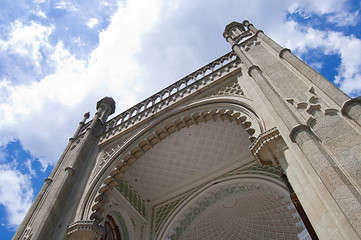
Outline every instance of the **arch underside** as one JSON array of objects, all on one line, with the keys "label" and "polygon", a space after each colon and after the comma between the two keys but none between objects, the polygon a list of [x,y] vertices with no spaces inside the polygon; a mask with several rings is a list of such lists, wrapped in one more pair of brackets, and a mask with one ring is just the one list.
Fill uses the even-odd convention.
[{"label": "arch underside", "polygon": [[285,200],[282,196],[275,194],[264,192],[257,192],[229,197],[225,199],[212,208],[208,210],[196,219],[189,228],[179,239],[189,240],[208,239],[206,240],[219,239],[297,239],[298,230],[296,226],[296,221],[290,213],[290,202]]},{"label": "arch underside", "polygon": [[[115,191],[133,206],[134,210],[146,220],[148,227],[141,231],[142,236],[148,235],[150,239],[230,239],[234,238],[255,239],[298,239],[297,235],[302,229],[302,225],[279,176],[281,171],[280,167],[263,167],[258,165],[249,148],[255,137],[254,133],[264,128],[255,121],[258,116],[245,115],[234,110],[214,109],[198,111],[188,110],[181,118],[167,119],[161,122],[148,133],[148,137],[136,137],[131,151],[118,154],[122,160],[116,164],[110,175],[107,179],[108,183],[102,187],[97,198],[98,203],[91,208],[97,212],[105,211],[111,205],[122,205],[114,200],[110,201],[105,200],[108,190],[113,187],[111,191]],[[242,179],[246,176],[252,179],[264,178],[261,182],[253,181],[246,183],[241,181],[230,187],[219,183],[231,178]],[[185,216],[195,209],[194,199],[198,199],[197,203],[208,207],[198,211],[199,214],[188,220]],[[270,187],[264,182],[276,182],[277,187]],[[217,198],[212,204],[206,203],[212,196]],[[216,194],[224,192],[227,194],[218,199]],[[214,188],[214,185],[222,186],[221,188]],[[152,142],[156,137],[158,141]]]},{"label": "arch underside", "polygon": [[273,181],[269,182],[269,179],[257,178],[257,175],[243,177],[238,175],[238,178],[228,179],[220,184],[211,186],[207,189],[195,196],[186,204],[180,207],[165,232],[161,239],[183,240],[194,239],[279,239],[299,239],[298,235],[304,228],[302,223],[286,191],[278,186]]}]

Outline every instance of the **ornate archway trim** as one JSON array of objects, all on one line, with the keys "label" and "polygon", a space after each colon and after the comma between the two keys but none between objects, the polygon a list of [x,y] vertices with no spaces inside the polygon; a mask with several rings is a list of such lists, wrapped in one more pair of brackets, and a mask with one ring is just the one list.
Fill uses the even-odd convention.
[{"label": "ornate archway trim", "polygon": [[[139,132],[135,134],[114,153],[94,178],[90,186],[91,191],[88,191],[84,199],[91,199],[83,204],[82,210],[79,217],[85,219],[90,217],[90,212],[95,211],[96,213],[92,215],[92,218],[98,218],[102,219],[103,205],[106,201],[107,193],[117,185],[117,181],[122,177],[124,172],[141,156],[148,150],[163,139],[182,128],[187,127],[192,124],[197,124],[201,122],[214,121],[218,119],[226,120],[238,124],[242,124],[250,135],[251,140],[255,139],[253,136],[255,132],[259,133],[264,129],[263,125],[258,117],[253,110],[249,108],[249,104],[240,102],[240,99],[219,98],[215,99],[204,99],[179,110],[166,115],[158,122],[154,122]],[[110,173],[107,177],[103,174],[106,172]],[[92,195],[95,197],[90,197]]]},{"label": "ornate archway trim", "polygon": [[245,177],[249,176],[251,177],[257,175],[264,176],[275,179],[277,183],[278,182],[282,182],[280,175],[282,171],[281,166],[274,167],[270,166],[266,166],[256,165],[254,161],[247,163],[220,176],[212,179],[200,185],[194,187],[185,192],[158,203],[152,204],[149,206],[152,208],[151,227],[151,233],[159,234],[159,230],[170,217],[176,210],[181,203],[188,199],[189,196],[199,189],[202,188],[212,182],[224,179],[228,177],[242,176]]}]

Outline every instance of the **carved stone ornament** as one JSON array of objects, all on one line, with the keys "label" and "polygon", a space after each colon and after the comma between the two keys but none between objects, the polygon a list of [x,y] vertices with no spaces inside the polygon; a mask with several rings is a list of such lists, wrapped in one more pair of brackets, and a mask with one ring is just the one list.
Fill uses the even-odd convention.
[{"label": "carved stone ornament", "polygon": [[278,157],[280,153],[279,152],[275,152],[275,149],[282,149],[284,145],[285,145],[281,136],[277,128],[273,128],[259,135],[255,141],[254,141],[250,147],[251,151],[255,157],[255,158],[259,164],[269,166],[275,166],[279,164]]}]

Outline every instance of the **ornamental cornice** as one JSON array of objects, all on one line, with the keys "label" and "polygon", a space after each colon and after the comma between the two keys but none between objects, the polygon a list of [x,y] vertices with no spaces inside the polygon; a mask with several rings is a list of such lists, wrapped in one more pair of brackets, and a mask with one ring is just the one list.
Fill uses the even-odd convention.
[{"label": "ornamental cornice", "polygon": [[275,127],[274,127],[260,134],[250,146],[251,151],[255,153],[256,153],[263,147],[266,142],[276,138],[280,136],[280,134],[277,128]]},{"label": "ornamental cornice", "polygon": [[107,130],[100,139],[100,144],[121,133],[132,126],[153,116],[168,107],[177,103],[201,89],[206,87],[224,77],[234,72],[240,68],[241,61],[236,56],[234,52],[229,53],[199,69],[162,90],[113,118],[107,122]]},{"label": "ornamental cornice", "polygon": [[272,150],[274,149],[278,149],[273,146],[278,145],[276,146],[284,145],[284,143],[281,135],[276,127],[273,128],[268,130],[259,135],[253,143],[251,144],[250,149],[254,156],[257,162],[262,165],[278,165],[278,161],[276,155],[279,155]]}]

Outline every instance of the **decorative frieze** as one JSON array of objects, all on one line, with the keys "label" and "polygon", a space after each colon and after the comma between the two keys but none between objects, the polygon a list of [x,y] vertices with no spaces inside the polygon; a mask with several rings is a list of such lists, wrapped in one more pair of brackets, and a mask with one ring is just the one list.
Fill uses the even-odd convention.
[{"label": "decorative frieze", "polygon": [[221,88],[216,90],[212,95],[213,96],[228,96],[226,95],[233,96],[242,96],[244,95],[244,91],[243,90],[239,84],[237,80],[235,81],[230,83],[226,86],[222,87]]}]

